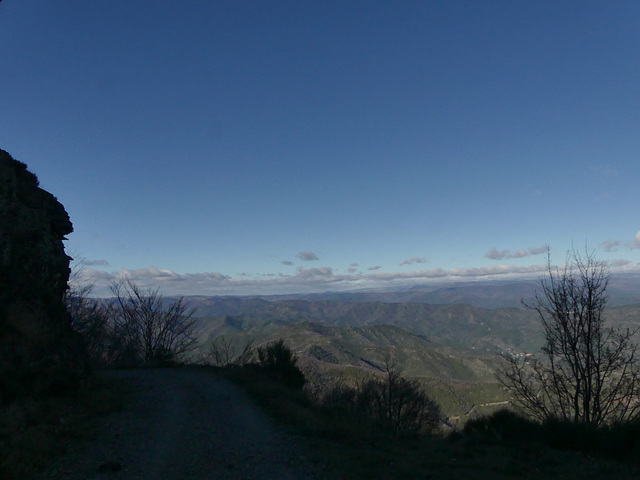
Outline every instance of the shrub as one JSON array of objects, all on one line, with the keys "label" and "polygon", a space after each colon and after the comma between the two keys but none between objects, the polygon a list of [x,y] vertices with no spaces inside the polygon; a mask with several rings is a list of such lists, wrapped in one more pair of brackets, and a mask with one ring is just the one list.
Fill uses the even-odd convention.
[{"label": "shrub", "polygon": [[374,378],[366,382],[360,389],[355,400],[355,407],[358,412],[365,415],[379,424],[387,431],[395,436],[410,436],[427,433],[432,433],[438,430],[441,424],[441,413],[440,408],[420,387],[417,381],[404,378],[394,372],[389,372],[386,379],[382,380]]},{"label": "shrub", "polygon": [[386,376],[381,378],[374,377],[356,387],[339,383],[328,389],[316,400],[324,408],[345,412],[358,421],[361,430],[366,431],[365,424],[371,425],[371,431],[384,432],[396,437],[414,436],[420,434],[433,433],[440,429],[442,419],[440,407],[422,390],[418,382],[414,380],[409,380],[401,376],[394,369],[388,369]]},{"label": "shrub", "polygon": [[567,420],[551,418],[542,423],[535,421],[509,410],[501,410],[491,415],[467,421],[462,432],[468,436],[479,436],[484,441],[507,444],[528,445],[534,444],[548,447],[556,450],[575,451],[595,455],[624,459],[638,460],[640,451],[640,422],[634,421],[599,427],[595,425],[586,423],[577,423]]},{"label": "shrub", "polygon": [[355,413],[356,403],[358,393],[356,389],[342,384],[336,384],[325,392],[318,400],[318,402],[321,406],[343,410]]},{"label": "shrub", "polygon": [[542,433],[540,424],[510,410],[502,409],[490,415],[467,421],[463,429],[464,434],[479,435],[484,436],[486,440],[499,442],[504,441],[511,443],[533,443],[541,440]]},{"label": "shrub", "polygon": [[630,422],[615,424],[603,430],[602,434],[598,437],[598,450],[612,457],[620,459],[630,459],[636,462],[640,462],[640,421],[636,420]]},{"label": "shrub", "polygon": [[305,382],[305,378],[303,374],[296,364],[298,360],[289,347],[285,345],[284,340],[281,339],[262,347],[257,348],[258,358],[258,364],[265,370],[279,377],[288,386],[299,389],[303,387]]}]

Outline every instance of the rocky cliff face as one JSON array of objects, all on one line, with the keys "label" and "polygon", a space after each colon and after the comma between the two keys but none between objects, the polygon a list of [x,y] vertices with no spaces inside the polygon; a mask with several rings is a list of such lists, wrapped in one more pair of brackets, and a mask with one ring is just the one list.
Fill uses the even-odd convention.
[{"label": "rocky cliff face", "polygon": [[70,317],[65,308],[64,297],[70,272],[69,265],[70,258],[65,254],[63,240],[73,229],[67,213],[54,196],[39,187],[37,176],[27,170],[26,165],[13,159],[6,151],[0,149],[0,403],[29,393],[64,387],[80,378],[86,370],[81,338],[71,328]]}]

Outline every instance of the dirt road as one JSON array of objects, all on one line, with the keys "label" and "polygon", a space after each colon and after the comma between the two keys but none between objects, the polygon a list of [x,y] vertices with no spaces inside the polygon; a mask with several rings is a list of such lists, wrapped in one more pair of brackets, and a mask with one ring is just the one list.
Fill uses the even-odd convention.
[{"label": "dirt road", "polygon": [[68,480],[103,479],[266,479],[306,479],[323,478],[321,466],[310,463],[305,451],[304,439],[293,436],[277,425],[233,384],[207,371],[186,369],[151,369],[107,372],[103,374],[129,381],[133,386],[127,407],[103,420],[90,442],[81,442],[72,446],[69,455],[51,468],[45,477]]}]

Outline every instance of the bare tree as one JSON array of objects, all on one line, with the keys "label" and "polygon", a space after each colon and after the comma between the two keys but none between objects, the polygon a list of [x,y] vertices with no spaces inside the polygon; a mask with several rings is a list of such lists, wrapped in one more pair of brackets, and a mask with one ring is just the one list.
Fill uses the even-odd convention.
[{"label": "bare tree", "polygon": [[506,356],[507,366],[497,375],[500,382],[512,392],[515,404],[541,421],[552,418],[597,425],[629,421],[640,415],[640,367],[638,362],[637,347],[632,338],[637,331],[623,330],[606,326],[604,312],[608,299],[606,291],[610,278],[609,268],[605,262],[599,261],[587,250],[583,256],[574,249],[568,256],[566,264],[562,269],[552,266],[549,253],[547,276],[539,281],[539,289],[531,303],[523,302],[525,306],[537,312],[540,318],[545,337],[545,343],[538,357],[516,359],[512,356]]},{"label": "bare tree", "polygon": [[221,337],[217,337],[209,344],[209,350],[206,355],[206,359],[215,366],[224,366],[233,365],[240,366],[248,364],[254,354],[253,344],[255,340],[251,339],[247,340],[239,353],[236,353],[236,346],[234,342],[231,338]]},{"label": "bare tree", "polygon": [[86,286],[75,286],[67,291],[65,297],[66,304],[72,320],[71,326],[83,336],[86,352],[92,364],[99,366],[110,363],[107,354],[109,344],[111,340],[111,325],[110,320],[112,315],[110,303],[89,297],[92,288],[91,284]]},{"label": "bare tree", "polygon": [[234,356],[233,351],[233,342],[231,339],[223,337],[216,337],[210,344],[208,352],[206,356],[210,363],[218,367],[226,366],[231,364]]},{"label": "bare tree", "polygon": [[245,343],[241,351],[235,358],[233,362],[234,365],[241,366],[248,364],[252,359],[254,355],[254,349],[253,345],[254,343],[254,339],[248,339]]},{"label": "bare tree", "polygon": [[194,334],[195,322],[192,318],[193,310],[188,309],[181,298],[166,305],[157,288],[144,291],[131,281],[112,284],[111,289],[115,297],[112,317],[115,333],[120,350],[120,357],[128,362],[154,364],[172,361],[195,347],[196,338]]},{"label": "bare tree", "polygon": [[87,356],[93,365],[100,366],[111,363],[108,357],[109,346],[111,339],[111,305],[107,302],[90,297],[94,285],[90,283],[81,283],[80,273],[85,263],[81,260],[72,263],[68,288],[65,293],[65,302],[70,315],[72,327],[83,336]]}]

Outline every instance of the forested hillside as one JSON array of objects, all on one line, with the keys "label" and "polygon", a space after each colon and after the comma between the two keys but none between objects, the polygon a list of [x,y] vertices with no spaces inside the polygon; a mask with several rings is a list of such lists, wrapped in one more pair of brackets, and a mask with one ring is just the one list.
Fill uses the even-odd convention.
[{"label": "forested hillside", "polygon": [[[491,309],[462,304],[391,303],[379,301],[350,301],[290,299],[252,297],[187,297],[188,304],[195,309],[199,342],[199,348],[193,355],[193,360],[211,362],[211,345],[225,343],[229,357],[238,356],[246,344],[260,345],[283,337],[300,358],[300,365],[311,380],[323,383],[337,381],[355,381],[382,372],[386,355],[391,355],[404,375],[419,379],[425,388],[443,407],[444,412],[451,417],[485,413],[508,400],[506,394],[493,374],[502,361],[500,354],[506,352],[521,354],[538,351],[543,341],[537,314],[529,309],[513,307]],[[640,317],[640,305],[609,308],[608,315],[614,325],[633,325]]]}]

